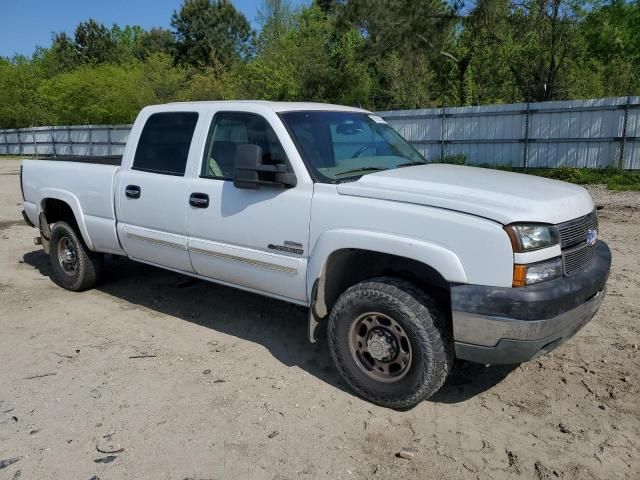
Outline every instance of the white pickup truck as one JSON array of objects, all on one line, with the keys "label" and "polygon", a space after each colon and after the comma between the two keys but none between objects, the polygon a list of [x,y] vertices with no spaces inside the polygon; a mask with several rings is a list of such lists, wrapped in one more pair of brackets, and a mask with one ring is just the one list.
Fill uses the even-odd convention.
[{"label": "white pickup truck", "polygon": [[598,224],[593,202],[585,188],[557,181],[487,169],[429,163],[381,118],[361,109],[322,104],[242,101],[178,103],[143,108],[136,120],[122,158],[94,161],[90,159],[24,160],[21,171],[25,221],[41,230],[36,240],[50,255],[56,283],[75,292],[93,287],[100,279],[104,254],[113,254],[309,307],[309,331],[312,342],[325,324],[330,352],[342,377],[357,393],[376,404],[405,409],[434,394],[444,384],[455,357],[485,364],[519,363],[547,353],[572,336],[595,315],[603,299],[611,261],[608,245],[596,239]]}]

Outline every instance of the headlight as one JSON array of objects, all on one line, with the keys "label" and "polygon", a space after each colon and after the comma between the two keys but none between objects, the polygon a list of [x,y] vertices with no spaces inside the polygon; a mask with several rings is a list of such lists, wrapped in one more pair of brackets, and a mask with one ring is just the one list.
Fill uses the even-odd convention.
[{"label": "headlight", "polygon": [[527,285],[535,284],[541,282],[554,279],[562,276],[562,261],[559,257],[554,259],[534,264],[524,265],[515,264],[514,268],[513,285],[515,287],[523,287]]},{"label": "headlight", "polygon": [[557,230],[554,226],[546,225],[511,225],[504,228],[510,239],[514,252],[525,252],[550,247],[559,243],[559,235]]}]

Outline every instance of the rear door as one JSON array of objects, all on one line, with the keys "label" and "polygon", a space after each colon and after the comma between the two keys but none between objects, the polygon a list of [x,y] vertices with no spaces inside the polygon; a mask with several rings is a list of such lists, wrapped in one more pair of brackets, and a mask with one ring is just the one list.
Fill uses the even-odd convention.
[{"label": "rear door", "polygon": [[286,164],[291,172],[295,171],[288,159],[297,152],[279,119],[273,113],[270,120],[257,113],[232,111],[219,111],[214,116],[208,128],[203,127],[202,138],[206,138],[199,171],[195,174],[189,191],[191,195],[206,198],[208,202],[190,206],[188,210],[189,248],[194,269],[198,274],[237,286],[259,291],[290,300],[306,302],[306,273],[308,254],[309,225],[313,185],[297,172],[298,184],[292,188],[282,188],[263,186],[257,189],[243,189],[235,187],[232,180],[235,153],[239,145],[253,144],[261,146],[264,164]]},{"label": "rear door", "polygon": [[[115,198],[118,235],[124,251],[133,259],[186,272],[193,272],[187,246],[187,234],[188,180],[185,176],[186,166],[193,149],[192,145],[200,113],[193,111],[164,111],[149,114],[140,132],[135,152],[125,152],[134,159],[117,174]],[[135,143],[135,127],[130,141]]]}]

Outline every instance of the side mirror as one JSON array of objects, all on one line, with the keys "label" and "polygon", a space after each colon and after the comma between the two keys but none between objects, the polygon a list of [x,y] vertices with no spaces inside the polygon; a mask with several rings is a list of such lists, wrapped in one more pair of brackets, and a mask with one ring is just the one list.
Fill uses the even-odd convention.
[{"label": "side mirror", "polygon": [[234,158],[234,170],[233,183],[236,188],[256,189],[261,186],[292,187],[296,185],[296,179],[294,174],[287,171],[287,167],[285,164],[265,165],[262,162],[262,147],[252,144],[244,144],[237,147]]}]

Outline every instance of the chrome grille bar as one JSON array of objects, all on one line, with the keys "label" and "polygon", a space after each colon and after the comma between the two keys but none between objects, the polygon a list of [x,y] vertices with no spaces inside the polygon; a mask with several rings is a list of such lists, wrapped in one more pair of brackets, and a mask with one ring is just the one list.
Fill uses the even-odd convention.
[{"label": "chrome grille bar", "polygon": [[598,222],[595,210],[585,216],[556,225],[560,235],[561,243],[561,247],[564,248],[579,244],[587,240],[587,230],[594,228],[598,229]]},{"label": "chrome grille bar", "polygon": [[564,275],[569,276],[576,274],[587,266],[592,261],[595,245],[589,244],[587,240],[587,231],[598,228],[598,221],[596,211],[594,210],[585,216],[556,225],[560,236],[560,240],[562,251],[563,269]]}]

